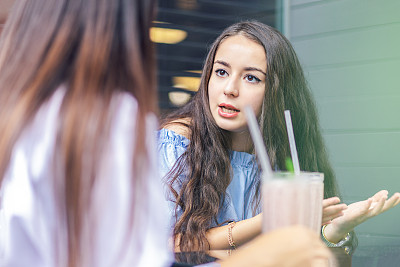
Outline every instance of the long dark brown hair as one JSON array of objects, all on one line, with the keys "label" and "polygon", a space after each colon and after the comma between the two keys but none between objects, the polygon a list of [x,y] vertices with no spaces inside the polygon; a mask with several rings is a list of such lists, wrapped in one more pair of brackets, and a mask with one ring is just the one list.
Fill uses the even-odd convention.
[{"label": "long dark brown hair", "polygon": [[[54,168],[55,188],[62,188],[56,193],[60,218],[66,218],[65,224],[67,240],[67,262],[61,263],[70,266],[81,266],[83,259],[82,251],[83,227],[85,215],[89,211],[92,188],[98,176],[96,172],[101,152],[107,141],[108,129],[110,122],[111,100],[115,92],[124,92],[134,97],[138,103],[137,113],[131,116],[137,118],[136,126],[137,132],[131,134],[135,145],[132,166],[134,175],[147,157],[147,153],[144,140],[146,135],[145,116],[150,112],[156,112],[155,72],[153,45],[149,38],[149,30],[155,11],[155,1],[151,0],[16,0],[5,27],[0,40],[0,185],[7,169],[14,144],[39,109],[61,85],[66,89],[59,116]],[[140,176],[133,175],[131,183],[136,193],[140,194]],[[141,199],[137,195],[132,200]]]},{"label": "long dark brown hair", "polygon": [[[316,171],[323,172],[325,176],[325,197],[338,196],[338,191],[333,170],[330,165],[319,125],[316,107],[301,66],[295,52],[290,43],[283,35],[273,28],[255,21],[247,21],[234,24],[226,29],[213,43],[205,61],[199,90],[187,105],[171,114],[164,119],[163,126],[183,118],[190,120],[184,125],[188,126],[190,143],[186,151],[178,160],[166,177],[171,190],[176,198],[176,207],[180,207],[184,213],[178,218],[174,230],[174,236],[182,251],[197,249],[208,249],[209,245],[206,239],[206,232],[210,227],[212,222],[221,223],[216,218],[225,196],[225,192],[231,180],[230,156],[231,144],[229,133],[219,128],[212,117],[209,106],[208,85],[212,70],[215,55],[220,43],[230,36],[242,35],[256,42],[264,47],[266,53],[267,69],[266,89],[259,123],[272,165],[281,170],[286,170],[285,159],[290,156],[289,144],[287,136],[284,115],[284,110],[291,110],[293,125],[299,157],[301,169],[305,171]],[[188,177],[183,183],[180,192],[176,192],[172,187],[180,175],[184,175]],[[257,197],[254,201],[255,206],[259,204],[259,182],[256,189]]]}]

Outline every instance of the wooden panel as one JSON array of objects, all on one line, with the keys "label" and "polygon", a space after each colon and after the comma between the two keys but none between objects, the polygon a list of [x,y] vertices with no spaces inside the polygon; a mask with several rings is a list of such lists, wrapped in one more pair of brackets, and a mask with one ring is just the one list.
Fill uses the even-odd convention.
[{"label": "wooden panel", "polygon": [[321,34],[325,34],[336,31],[340,31],[363,27],[368,27],[378,25],[394,23],[400,21],[399,11],[400,9],[400,1],[396,0],[385,0],[384,3],[374,0],[346,0],[342,1],[319,1],[319,5],[305,6],[292,6],[291,13],[291,22],[290,27],[292,40],[309,35]]},{"label": "wooden panel", "polygon": [[[364,246],[372,246],[376,248],[378,246],[397,246],[397,248],[400,244],[400,237],[398,234],[394,235],[380,235],[380,236],[368,233],[366,233],[359,228],[362,226],[360,226],[356,228],[357,234],[358,239],[360,244]],[[362,265],[357,265],[360,266]]]},{"label": "wooden panel", "polygon": [[[291,3],[291,7],[302,6],[300,5],[311,4],[319,4],[324,2],[333,1],[331,0],[291,0],[290,5]],[[338,0],[333,0],[336,1]]]},{"label": "wooden panel", "polygon": [[[385,237],[377,236],[365,235],[367,236],[359,236],[359,243],[363,245],[358,247],[355,253],[352,257],[352,267],[394,267],[399,265],[400,259],[400,247],[398,243],[399,240],[398,237],[393,238],[386,236]],[[397,239],[397,243],[390,243],[390,239],[395,240]],[[368,245],[364,246],[365,242]]]},{"label": "wooden panel", "polygon": [[400,167],[400,132],[394,132],[392,133],[376,133],[354,134],[338,134],[326,135],[324,136],[330,155],[331,160],[335,166],[342,166],[379,167]]},{"label": "wooden panel", "polygon": [[400,67],[400,60],[387,60],[378,62],[331,68],[325,68],[317,70],[313,70],[306,73],[314,94],[315,98],[332,97],[336,97],[340,96],[344,97],[357,96],[370,96],[399,94],[400,90],[400,81],[398,78]]},{"label": "wooden panel", "polygon": [[374,28],[367,28],[356,31],[351,31],[324,37],[316,38],[312,38],[305,40],[293,42],[294,47],[302,63],[308,68],[316,67],[343,66],[347,64],[362,63],[370,62],[375,60],[388,59],[400,59],[400,30],[400,24],[393,24],[381,26]]},{"label": "wooden panel", "polygon": [[[344,96],[332,97],[316,98],[320,119],[320,123],[325,132],[348,132],[385,131],[398,131],[400,128],[400,95],[393,95],[371,96],[354,96],[348,97]],[[397,140],[400,144],[400,139]]]},{"label": "wooden panel", "polygon": [[[360,233],[366,233],[374,235],[385,235],[389,232],[391,236],[392,235],[400,237],[400,229],[399,225],[400,217],[400,208],[396,207],[376,217],[370,219],[366,222],[356,227],[356,231]],[[397,245],[400,245],[400,239],[397,240]],[[395,242],[395,239],[390,241]]]},{"label": "wooden panel", "polygon": [[[400,191],[400,166],[394,167],[352,167],[354,166],[345,167],[335,166],[336,177],[340,185],[340,192],[345,198],[354,202],[366,199],[379,191],[384,189],[388,190],[391,196],[394,192]],[[370,151],[370,153],[374,153],[374,151]],[[398,212],[400,213],[400,207]]]}]

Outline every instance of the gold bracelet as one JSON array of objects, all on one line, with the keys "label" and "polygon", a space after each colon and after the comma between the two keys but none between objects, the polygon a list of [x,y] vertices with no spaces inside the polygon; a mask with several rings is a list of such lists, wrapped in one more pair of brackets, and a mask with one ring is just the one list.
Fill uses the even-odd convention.
[{"label": "gold bracelet", "polygon": [[236,244],[235,246],[232,235],[232,230],[236,223],[237,222],[233,221],[228,224],[228,242],[230,246],[234,249],[236,248]]},{"label": "gold bracelet", "polygon": [[324,226],[323,224],[322,230],[322,234],[325,240],[329,242],[330,243],[334,244],[334,242],[329,241],[325,234],[325,229],[327,225],[326,223]]},{"label": "gold bracelet", "polygon": [[327,225],[324,225],[322,228],[321,232],[325,242],[328,247],[340,247],[350,239],[350,233],[347,233],[345,237],[337,243],[332,242],[329,240],[327,238],[325,234],[325,229]]}]

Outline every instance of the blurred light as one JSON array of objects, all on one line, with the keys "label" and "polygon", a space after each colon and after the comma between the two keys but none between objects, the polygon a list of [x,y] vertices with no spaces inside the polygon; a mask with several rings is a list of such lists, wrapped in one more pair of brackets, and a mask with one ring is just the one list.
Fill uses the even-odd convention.
[{"label": "blurred light", "polygon": [[157,43],[174,44],[178,43],[184,40],[187,36],[187,32],[182,30],[165,28],[154,27],[150,27],[150,38],[153,42]]},{"label": "blurred light", "polygon": [[157,21],[151,21],[155,24],[171,24],[169,22]]},{"label": "blurred light", "polygon": [[189,77],[177,76],[172,78],[173,82],[173,86],[177,88],[180,88],[195,92],[198,91],[200,84],[200,77]]},{"label": "blurred light", "polygon": [[173,105],[178,107],[182,106],[188,102],[190,100],[191,96],[189,93],[178,91],[172,91],[174,92],[169,92],[168,95],[170,101]]},{"label": "blurred light", "polygon": [[178,7],[182,9],[189,10],[193,10],[198,8],[198,5],[197,0],[178,0],[177,3]]},{"label": "blurred light", "polygon": [[202,71],[200,70],[187,70],[184,72],[194,73],[198,74],[202,74]]}]

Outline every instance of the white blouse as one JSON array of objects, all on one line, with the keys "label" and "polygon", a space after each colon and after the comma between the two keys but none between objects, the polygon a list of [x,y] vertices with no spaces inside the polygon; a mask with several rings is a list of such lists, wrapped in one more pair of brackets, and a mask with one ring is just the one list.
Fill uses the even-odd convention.
[{"label": "white blouse", "polygon": [[[134,229],[130,229],[129,218],[133,206],[130,197],[136,192],[131,187],[129,181],[132,176],[132,164],[133,150],[132,137],[135,133],[137,101],[128,94],[120,94],[113,97],[112,106],[116,107],[110,130],[110,139],[101,160],[99,181],[94,190],[94,206],[96,222],[93,228],[95,240],[91,245],[84,246],[93,258],[87,259],[85,266],[170,266],[173,261],[173,252],[168,250],[168,239],[170,235],[168,215],[162,187],[159,176],[157,163],[155,130],[157,124],[155,116],[147,116],[147,134],[146,140],[150,161],[145,169],[142,179],[144,186],[140,190],[141,199],[139,205],[135,205],[135,214]],[[63,249],[55,249],[61,245],[56,242],[56,234],[59,233],[55,200],[52,181],[53,175],[52,171],[58,115],[65,91],[60,88],[38,111],[31,124],[27,126],[14,146],[8,169],[3,182],[0,205],[0,266],[44,266],[54,267],[63,257],[60,253]]]}]

